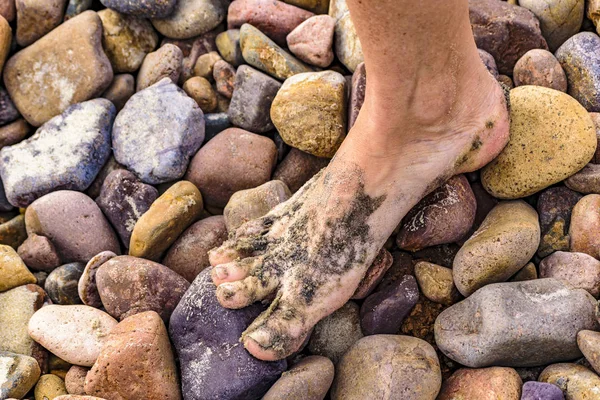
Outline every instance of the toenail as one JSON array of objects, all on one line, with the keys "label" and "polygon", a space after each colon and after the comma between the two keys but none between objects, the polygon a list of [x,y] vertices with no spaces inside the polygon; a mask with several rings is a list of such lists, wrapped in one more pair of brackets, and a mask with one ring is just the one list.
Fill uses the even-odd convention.
[{"label": "toenail", "polygon": [[218,266],[216,267],[215,268],[215,274],[218,279],[224,279],[228,277],[228,273],[227,269],[223,267]]}]

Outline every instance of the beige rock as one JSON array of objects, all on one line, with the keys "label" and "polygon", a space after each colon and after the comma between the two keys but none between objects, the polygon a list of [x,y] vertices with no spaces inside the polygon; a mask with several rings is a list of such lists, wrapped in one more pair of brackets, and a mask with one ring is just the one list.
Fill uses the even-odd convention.
[{"label": "beige rock", "polygon": [[336,20],[335,27],[335,39],[334,46],[337,58],[353,73],[360,63],[364,62],[364,56],[359,38],[352,20],[345,0],[331,0],[329,11],[329,15]]},{"label": "beige rock", "polygon": [[495,198],[512,199],[528,196],[567,178],[583,168],[593,158],[596,148],[597,142],[594,124],[588,113],[575,99],[564,93],[550,89],[536,86],[521,86],[510,91],[511,111],[511,136],[509,142],[500,155],[483,169],[481,175],[482,184]]},{"label": "beige rock", "polygon": [[73,365],[68,371],[65,377],[65,385],[66,389],[69,394],[80,395],[85,395],[84,385],[85,381],[89,368]]},{"label": "beige rock", "polygon": [[17,24],[17,28],[16,39],[19,46],[24,47],[28,46],[61,24],[67,2],[67,0],[16,0]]},{"label": "beige rock", "polygon": [[562,280],[577,288],[585,289],[592,295],[597,298],[600,296],[600,261],[587,254],[582,253],[558,251],[543,259],[539,264],[540,274],[540,278],[553,278]]},{"label": "beige rock", "polygon": [[542,34],[546,40],[549,48],[553,52],[557,50],[567,39],[579,32],[583,20],[585,3],[584,0],[547,0],[543,1],[529,0],[519,0],[518,5],[528,9],[533,12],[539,21]]},{"label": "beige rock", "polygon": [[25,219],[23,215],[19,215],[6,222],[0,224],[0,243],[11,246],[13,249],[17,249],[26,239],[27,235],[25,223]]},{"label": "beige rock", "polygon": [[596,194],[590,194],[580,199],[572,210],[571,217],[571,223],[569,227],[570,245],[570,250],[573,252],[585,253],[597,259],[600,259],[600,237],[597,233],[600,228],[600,195]]},{"label": "beige rock", "polygon": [[222,59],[218,52],[213,51],[202,55],[199,57],[195,64],[193,71],[194,76],[196,76],[204,78],[211,82],[215,81],[214,80],[213,75],[213,69],[216,62],[222,60]]},{"label": "beige rock", "polygon": [[168,76],[174,83],[177,83],[182,70],[183,54],[180,48],[172,44],[165,44],[155,51],[146,55],[138,72],[136,88],[138,92],[150,86]]},{"label": "beige rock", "polygon": [[567,400],[579,400],[596,399],[600,390],[600,377],[587,368],[581,365],[569,363],[559,363],[550,365],[544,369],[538,378],[539,381],[553,384],[557,386],[562,390]]},{"label": "beige rock", "polygon": [[445,381],[437,400],[454,400],[463,399],[492,400],[519,400],[521,397],[521,391],[522,381],[518,373],[513,368],[497,367],[489,367],[491,368],[471,369],[460,369],[453,374],[450,378]]},{"label": "beige rock", "polygon": [[41,376],[35,387],[34,396],[35,394],[35,400],[52,400],[59,396],[68,394],[65,385],[64,381],[59,377],[53,374],[47,374]]},{"label": "beige rock", "polygon": [[84,366],[92,366],[96,360],[104,344],[111,329],[117,324],[116,320],[106,313],[95,308],[83,305],[49,305],[38,310],[30,319],[28,328],[29,334],[34,340],[59,357],[72,364]]},{"label": "beige rock", "polygon": [[41,372],[38,364],[35,359],[31,357],[13,353],[0,351],[0,363],[3,373],[0,377],[0,397],[3,399],[15,400],[13,398],[22,399],[35,384],[39,377]]},{"label": "beige rock", "polygon": [[216,28],[225,18],[229,1],[223,0],[178,0],[171,15],[163,19],[153,19],[152,22],[154,26],[160,33],[169,38],[178,39],[186,39],[203,34]]},{"label": "beige rock", "polygon": [[8,55],[9,54],[12,40],[12,31],[9,24],[5,18],[0,15],[0,72],[3,70],[4,64]]},{"label": "beige rock", "polygon": [[114,104],[118,112],[122,109],[127,101],[135,92],[135,80],[133,76],[129,74],[118,74],[120,75],[115,75],[111,84],[101,96],[109,100]]},{"label": "beige rock", "polygon": [[187,80],[183,85],[183,89],[191,98],[195,100],[198,105],[204,113],[214,112],[217,106],[217,96],[209,81],[202,77],[196,76]]},{"label": "beige rock", "polygon": [[265,400],[277,400],[281,399],[292,400],[320,400],[324,399],[329,389],[334,378],[334,365],[328,358],[319,356],[308,356],[293,366],[281,376],[269,390],[262,399]]},{"label": "beige rock", "polygon": [[453,282],[452,270],[426,261],[420,261],[415,266],[415,276],[423,295],[433,302],[448,305],[453,304],[459,300],[461,296]]},{"label": "beige rock", "polygon": [[506,281],[526,264],[533,257],[539,245],[540,237],[540,229],[537,212],[533,208],[523,201],[501,202],[490,212],[479,228],[463,245],[454,259],[452,273],[457,288],[464,296],[468,296],[478,289],[488,284]]},{"label": "beige rock", "polygon": [[0,245],[0,292],[6,291],[15,287],[31,283],[36,283],[36,279],[21,259],[17,253],[12,247],[5,245]]},{"label": "beige rock", "polygon": [[584,355],[586,359],[598,374],[600,371],[600,332],[593,331],[589,330],[580,330],[577,335],[577,344],[581,351]]},{"label": "beige rock", "polygon": [[32,45],[22,50],[13,56],[6,62],[4,72],[4,82],[8,91],[18,110],[31,125],[38,126],[64,111],[68,106],[97,97],[109,86],[113,78],[113,73],[110,62],[104,53],[101,46],[102,29],[101,20],[94,11],[87,11],[62,24]]}]

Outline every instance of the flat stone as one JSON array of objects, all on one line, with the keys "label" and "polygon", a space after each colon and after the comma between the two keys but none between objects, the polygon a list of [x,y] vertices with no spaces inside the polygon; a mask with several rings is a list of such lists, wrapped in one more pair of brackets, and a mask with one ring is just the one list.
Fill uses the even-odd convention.
[{"label": "flat stone", "polygon": [[532,381],[528,381],[523,385],[522,390],[521,400],[564,400],[564,395],[560,388],[552,384],[545,383]]},{"label": "flat stone", "polygon": [[596,233],[600,226],[600,195],[594,194],[590,194],[578,201],[572,211],[571,218],[571,223],[569,228],[570,242],[570,251],[584,253],[600,260],[600,238]]},{"label": "flat stone", "polygon": [[540,235],[540,229],[537,212],[530,206],[521,200],[511,202],[502,202],[490,212],[480,227],[461,248],[454,259],[452,272],[455,284],[462,295],[468,296],[480,288],[491,283],[502,282],[507,280],[529,262],[539,247]]},{"label": "flat stone", "polygon": [[84,385],[85,381],[89,368],[73,365],[69,369],[65,377],[65,386],[69,394],[80,395],[85,395]]},{"label": "flat stone", "polygon": [[280,135],[287,144],[298,149],[319,157],[333,157],[346,135],[346,79],[340,74],[333,71],[324,71],[322,72],[302,73],[286,80],[274,99],[271,109],[271,118]]},{"label": "flat stone", "polygon": [[3,368],[3,374],[0,378],[0,397],[5,399],[14,398],[20,399],[24,397],[34,386],[41,374],[39,366],[35,359],[27,356],[4,351],[0,351],[0,364]]},{"label": "flat stone", "polygon": [[31,283],[36,283],[36,279],[30,271],[17,253],[12,247],[5,245],[0,245],[0,293],[15,287]]},{"label": "flat stone", "polygon": [[[481,173],[481,181],[487,191],[497,198],[510,199],[528,196],[567,178],[583,168],[592,158],[596,150],[597,141],[594,125],[589,115],[581,105],[571,97],[561,92],[539,86],[521,86],[510,91],[511,111],[510,140],[499,156],[486,166]],[[546,154],[553,154],[553,158],[548,158]]]},{"label": "flat stone", "polygon": [[131,235],[135,225],[141,216],[149,209],[151,205],[158,197],[158,191],[152,186],[139,181],[135,175],[131,172],[126,170],[115,170],[107,176],[102,187],[100,194],[96,202],[107,218],[115,229],[125,247],[129,246]]},{"label": "flat stone", "polygon": [[217,107],[217,96],[209,81],[202,77],[197,76],[189,79],[185,82],[182,88],[186,93],[189,96],[195,101],[204,113],[209,113],[215,111]]},{"label": "flat stone", "polygon": [[50,298],[54,304],[68,305],[77,304],[81,304],[82,302],[78,294],[78,282],[83,273],[85,267],[84,263],[76,262],[63,265],[53,270],[46,279],[44,287]]},{"label": "flat stone", "polygon": [[509,400],[519,400],[521,392],[522,380],[514,369],[502,367],[490,367],[492,368],[472,369],[466,369],[462,368],[455,372],[445,381],[439,394],[436,400],[468,399],[489,400],[504,399]]},{"label": "flat stone", "polygon": [[370,398],[389,398],[409,400],[434,399],[439,391],[442,381],[439,360],[433,347],[423,340],[414,337],[395,335],[376,335],[365,337],[354,344],[343,357],[336,369],[336,376],[332,387],[331,400],[360,400]]},{"label": "flat stone", "polygon": [[216,44],[219,53],[224,60],[236,67],[240,66],[241,64],[245,63],[242,53],[240,43],[240,29],[228,29],[228,30],[219,34],[216,38]]},{"label": "flat stone", "polygon": [[115,107],[106,99],[95,99],[69,107],[60,115],[53,118],[38,129],[33,136],[17,144],[0,149],[0,172],[9,203],[19,207],[26,207],[39,197],[58,189],[65,189],[82,191],[90,185],[110,155],[110,141],[111,127],[115,114]]},{"label": "flat stone", "polygon": [[567,92],[567,78],[565,73],[560,64],[554,55],[548,51],[541,49],[533,49],[524,54],[517,62],[514,67],[513,76],[514,82],[516,86],[529,85],[543,86],[564,92]]},{"label": "flat stone", "polygon": [[600,68],[600,38],[597,34],[590,32],[581,32],[571,37],[557,50],[555,54],[566,74],[568,83],[568,94],[577,100],[586,109],[591,112],[596,112],[600,111],[600,78],[596,75]]},{"label": "flat stone", "polygon": [[453,305],[440,314],[435,323],[435,341],[442,352],[451,359],[471,368],[479,368],[493,365],[498,366],[525,367],[542,365],[582,357],[575,341],[577,332],[584,329],[598,330],[598,322],[594,315],[596,301],[586,290],[575,289],[559,280],[548,278],[529,281],[491,284],[483,287],[463,301]]},{"label": "flat stone", "polygon": [[228,112],[228,117],[232,124],[246,130],[257,133],[262,133],[270,131],[274,128],[270,115],[271,106],[276,95],[281,87],[281,83],[267,75],[248,66],[244,65],[239,67],[236,73],[233,93]]},{"label": "flat stone", "polygon": [[40,271],[50,272],[57,267],[61,265],[61,261],[56,249],[50,240],[44,236],[40,236],[33,233],[18,247],[18,254],[26,265],[33,270]]},{"label": "flat stone", "polygon": [[224,60],[219,60],[214,64],[213,69],[213,78],[215,82],[216,92],[229,99],[232,98],[236,76],[236,72],[235,68]]},{"label": "flat stone", "polygon": [[166,327],[158,315],[151,310],[125,319],[112,329],[97,359],[92,368],[88,373],[85,382],[85,393],[104,397],[108,399],[121,400],[136,398],[152,400],[162,399],[167,400],[179,400],[181,396],[176,365]]},{"label": "flat stone", "polygon": [[103,27],[103,37],[102,41],[105,52],[110,61],[115,73],[134,72],[138,70],[142,63],[145,56],[156,48],[158,41],[158,37],[151,24],[148,20],[143,19],[119,13],[109,8],[97,12],[102,21]]},{"label": "flat stone", "polygon": [[566,399],[578,399],[595,398],[600,390],[600,377],[587,368],[581,365],[569,363],[552,364],[542,371],[539,377],[539,381],[553,384],[559,387],[563,392]]},{"label": "flat stone", "polygon": [[534,0],[519,0],[519,6],[526,8],[533,12],[539,21],[542,34],[546,40],[550,51],[555,51],[568,39],[579,32],[583,21],[585,4],[584,0],[551,0],[547,2],[538,2]]},{"label": "flat stone", "polygon": [[78,283],[78,293],[83,304],[97,308],[102,308],[103,306],[101,298],[97,288],[96,279],[96,274],[99,267],[112,258],[117,256],[116,254],[110,251],[103,251],[92,257],[86,265],[82,275]]},{"label": "flat stone", "polygon": [[334,365],[328,358],[320,356],[309,356],[304,358],[283,374],[268,391],[262,399],[265,400],[277,400],[281,399],[294,400],[320,400],[324,399],[334,379]]},{"label": "flat stone", "polygon": [[172,44],[165,44],[155,51],[146,55],[137,75],[136,88],[138,92],[151,86],[165,78],[169,78],[174,83],[178,82],[182,70],[183,54],[180,48]]},{"label": "flat stone", "polygon": [[131,235],[129,255],[155,260],[160,257],[186,228],[198,219],[203,207],[203,200],[199,190],[191,183],[187,181],[179,181],[162,194],[138,220]]},{"label": "flat stone", "polygon": [[119,255],[120,251],[117,237],[100,209],[92,199],[82,193],[64,190],[51,193],[38,199],[27,208],[25,214],[25,219],[28,235],[35,234],[47,237],[55,247],[61,261],[66,263],[79,261],[86,263],[95,255],[102,251],[109,250]]},{"label": "flat stone", "polygon": [[17,16],[17,26],[16,39],[19,46],[26,47],[42,37],[61,24],[67,2],[67,0],[15,0]]},{"label": "flat stone", "polygon": [[109,315],[98,309],[83,305],[50,305],[42,308],[33,315],[29,321],[29,335],[37,342],[56,355],[69,363],[88,367],[93,365],[107,340],[109,332],[118,322]]},{"label": "flat stone", "polygon": [[334,47],[336,55],[342,64],[352,72],[364,61],[364,56],[361,44],[345,0],[331,0],[329,11],[329,15],[335,19],[335,36]]},{"label": "flat stone", "polygon": [[197,275],[206,268],[210,267],[208,255],[208,251],[218,247],[228,238],[228,235],[224,217],[219,215],[206,218],[199,221],[193,224],[182,233],[169,249],[162,262],[166,266],[180,275],[190,282],[193,282]]},{"label": "flat stone", "polygon": [[583,253],[558,251],[545,258],[539,263],[540,278],[554,278],[562,280],[568,283],[574,287],[586,290],[597,299],[600,295],[600,262],[591,256]]},{"label": "flat stone", "polygon": [[357,67],[352,76],[350,94],[348,106],[348,130],[350,130],[354,125],[364,102],[366,90],[366,71],[365,64],[361,62]]},{"label": "flat stone", "polygon": [[187,168],[190,157],[198,150],[204,139],[204,120],[203,113],[195,102],[167,78],[164,79],[144,90],[133,95],[116,118],[113,128],[112,142],[115,160],[135,173],[144,183],[157,184],[180,179]]},{"label": "flat stone", "polygon": [[452,270],[429,262],[422,261],[415,264],[415,276],[422,292],[425,297],[434,302],[447,305],[451,305],[457,302],[461,297],[453,281]]},{"label": "flat stone", "polygon": [[59,396],[68,394],[65,385],[64,381],[59,376],[52,374],[45,374],[40,377],[35,387],[34,394],[36,400],[54,399]]},{"label": "flat stone", "polygon": [[538,198],[537,207],[539,216],[542,235],[538,252],[539,257],[545,257],[551,254],[555,251],[568,251],[570,246],[569,226],[570,228],[572,209],[583,196],[565,187],[560,186],[547,189],[542,192]]},{"label": "flat stone", "polygon": [[160,33],[169,38],[178,39],[186,39],[197,36],[212,30],[225,19],[229,2],[225,0],[178,0],[172,12],[167,17],[159,19],[153,19],[152,22],[154,26]]},{"label": "flat stone", "polygon": [[542,34],[538,20],[533,13],[525,8],[495,0],[469,0],[469,16],[475,40],[477,47],[486,51],[492,55],[496,61],[500,73],[511,75],[515,64],[527,51],[538,48],[547,50],[548,46]]},{"label": "flat stone", "polygon": [[319,15],[311,17],[299,25],[288,35],[286,39],[288,47],[293,54],[301,60],[309,64],[319,67],[326,68],[332,63],[334,58],[333,47],[335,20],[327,15]]},{"label": "flat stone", "polygon": [[216,287],[212,284],[209,267],[200,273],[181,300],[170,319],[169,332],[180,361],[182,390],[188,398],[209,399],[260,398],[272,385],[286,369],[288,363],[284,360],[272,362],[261,361],[251,356],[239,341],[241,334],[247,327],[266,307],[259,303],[255,303],[245,308],[237,310],[225,309],[219,304],[215,294]]},{"label": "flat stone", "polygon": [[104,6],[121,13],[143,18],[161,18],[168,17],[173,11],[178,0],[101,0],[101,2]]},{"label": "flat stone", "polygon": [[312,71],[312,69],[294,57],[284,50],[259,30],[249,24],[243,24],[240,30],[240,45],[243,57],[246,62],[252,66],[280,80],[284,80],[294,75]]},{"label": "flat stone", "polygon": [[406,275],[402,279],[395,282],[386,288],[375,292],[366,298],[360,309],[360,324],[365,335],[390,334],[394,334],[398,333],[404,319],[409,315],[419,298],[419,293],[417,283],[414,277],[410,275]]},{"label": "flat stone", "polygon": [[199,150],[193,158],[184,179],[188,180],[201,189],[202,197],[206,205],[213,207],[223,208],[235,192],[256,187],[269,181],[272,172],[276,164],[277,148],[271,139],[251,133],[241,129],[229,128],[218,134]]},{"label": "flat stone", "polygon": [[95,12],[87,11],[64,23],[33,44],[15,54],[6,62],[4,70],[4,82],[8,91],[18,110],[30,124],[37,127],[66,110],[70,106],[99,96],[110,84],[113,78],[112,67],[102,48],[102,22]]}]

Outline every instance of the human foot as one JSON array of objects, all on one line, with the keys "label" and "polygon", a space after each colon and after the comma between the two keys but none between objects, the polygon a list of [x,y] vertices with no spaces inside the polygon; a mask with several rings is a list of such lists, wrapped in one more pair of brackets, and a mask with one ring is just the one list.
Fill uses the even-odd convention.
[{"label": "human foot", "polygon": [[[318,321],[343,305],[352,295],[382,246],[405,214],[423,197],[453,175],[478,169],[496,156],[508,141],[508,115],[503,89],[483,68],[476,68],[476,74],[442,119],[424,125],[419,118],[405,119],[404,125],[374,124],[376,113],[370,111],[367,102],[354,127],[329,165],[304,186],[288,201],[279,205],[265,216],[241,226],[224,245],[210,252],[213,280],[216,285],[219,302],[226,308],[243,308],[254,302],[272,300],[270,307],[247,328],[241,339],[249,352],[261,360],[274,360],[286,357],[299,348],[312,328]],[[472,89],[478,98],[467,94]]]}]

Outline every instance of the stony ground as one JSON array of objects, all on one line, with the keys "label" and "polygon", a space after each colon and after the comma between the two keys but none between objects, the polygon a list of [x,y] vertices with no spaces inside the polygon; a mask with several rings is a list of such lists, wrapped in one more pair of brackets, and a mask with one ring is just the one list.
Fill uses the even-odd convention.
[{"label": "stony ground", "polygon": [[0,0],[0,68],[3,72],[0,109],[0,398],[47,400],[221,399],[562,400],[600,400],[600,324],[595,301],[600,295],[600,41],[595,25],[600,22],[600,0],[515,0],[470,0],[470,18],[482,61],[499,81],[511,89],[511,139],[500,155],[480,171],[454,177],[412,209],[388,241],[349,302],[318,324],[300,352],[285,360],[265,363],[250,356],[239,342],[240,334],[267,305],[258,303],[241,310],[226,310],[217,303],[206,252],[224,242],[232,231],[283,202],[330,161],[362,107],[367,80],[361,49],[345,0]]}]

